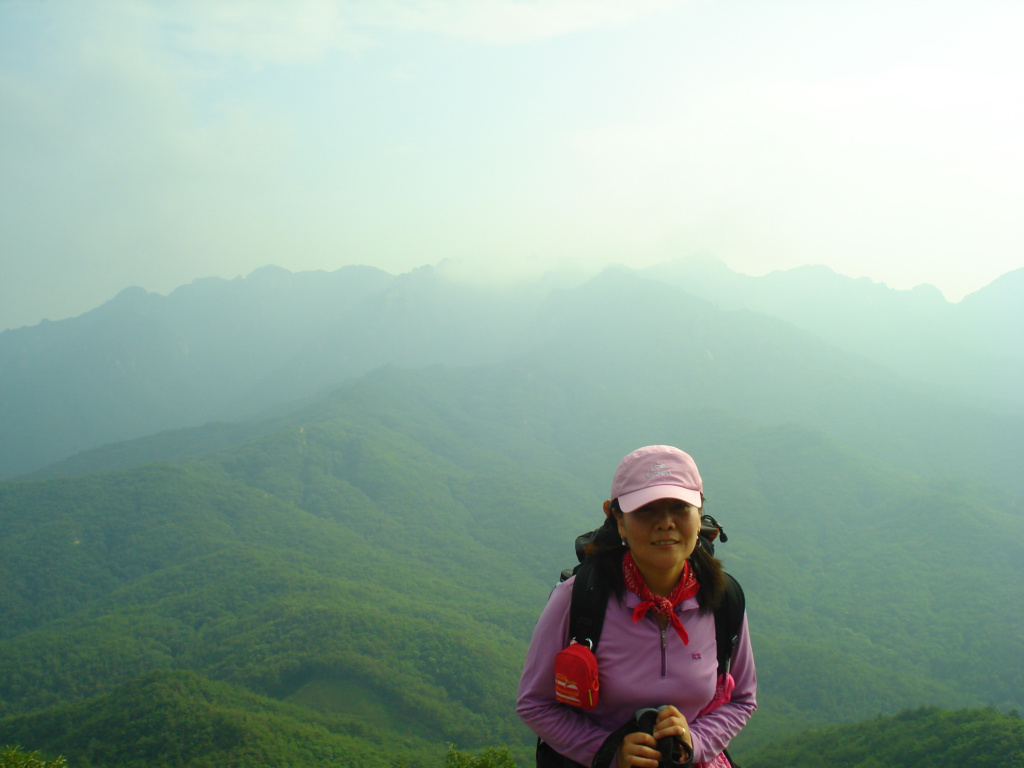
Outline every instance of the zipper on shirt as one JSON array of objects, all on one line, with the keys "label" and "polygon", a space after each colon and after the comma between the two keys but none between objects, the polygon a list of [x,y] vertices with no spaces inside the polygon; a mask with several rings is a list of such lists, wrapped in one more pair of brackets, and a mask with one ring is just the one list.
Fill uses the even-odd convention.
[{"label": "zipper on shirt", "polygon": [[661,677],[664,678],[667,676],[667,656],[666,633],[667,626],[661,628]]}]

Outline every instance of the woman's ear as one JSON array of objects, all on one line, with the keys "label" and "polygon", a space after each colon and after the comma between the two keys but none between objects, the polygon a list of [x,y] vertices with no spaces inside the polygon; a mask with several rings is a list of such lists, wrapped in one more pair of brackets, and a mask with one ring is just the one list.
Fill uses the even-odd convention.
[{"label": "woman's ear", "polygon": [[618,509],[617,505],[613,508],[611,500],[605,500],[603,507],[604,511],[607,517],[612,517],[615,521],[618,532],[624,543],[626,540],[626,531],[624,523],[624,516]]}]

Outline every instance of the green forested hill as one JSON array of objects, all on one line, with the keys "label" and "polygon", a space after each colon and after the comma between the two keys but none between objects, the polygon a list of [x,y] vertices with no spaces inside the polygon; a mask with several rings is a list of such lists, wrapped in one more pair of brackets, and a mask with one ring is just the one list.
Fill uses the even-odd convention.
[{"label": "green forested hill", "polygon": [[445,745],[388,727],[387,712],[368,708],[342,713],[315,713],[306,708],[270,699],[229,684],[208,681],[190,672],[156,672],[143,675],[93,699],[1,721],[7,739],[20,743],[46,743],[49,752],[72,756],[71,768],[96,768],[121,765],[125,768],[159,768],[186,765],[197,768],[289,766],[300,768],[347,766],[439,765]]},{"label": "green forested hill", "polygon": [[953,711],[924,708],[886,717],[879,717],[854,724],[815,729],[756,751],[744,761],[745,768],[817,768],[824,765],[833,768],[934,768],[938,766],[955,766],[959,768],[1019,768],[1024,765],[1024,723],[1017,714],[1006,715],[991,709],[963,709]]},{"label": "green forested hill", "polygon": [[[560,568],[571,563],[574,534],[598,524],[609,478],[620,456],[645,441],[684,445],[701,463],[711,510],[732,535],[719,552],[746,588],[760,683],[760,710],[737,745],[739,753],[811,724],[855,720],[922,704],[1022,706],[1024,616],[1010,609],[1024,599],[1024,546],[1018,501],[1004,491],[955,475],[924,477],[886,465],[805,426],[764,426],[693,407],[684,397],[647,403],[629,400],[613,412],[614,379],[552,373],[528,361],[515,367],[379,371],[200,461],[148,465],[73,478],[0,484],[0,696],[0,743],[36,733],[23,747],[54,751],[63,726],[31,728],[73,705],[101,711],[154,672],[180,670],[259,698],[289,703],[288,717],[348,738],[346,718],[372,712],[385,730],[440,746],[450,740],[466,748],[509,742],[526,761],[530,739],[511,711],[519,670],[532,625]],[[180,457],[189,434],[176,434],[173,441]]]},{"label": "green forested hill", "polygon": [[[3,494],[4,522],[17,517],[12,508],[33,510],[32,526],[21,537],[9,539],[4,561],[8,623],[7,639],[0,647],[0,699],[7,715],[102,693],[151,669],[188,668],[278,697],[300,695],[307,684],[329,682],[345,688],[352,703],[380,711],[396,706],[415,714],[396,718],[408,729],[464,743],[487,719],[495,742],[510,741],[517,730],[507,714],[514,696],[515,669],[503,660],[503,648],[516,642],[533,613],[505,586],[514,572],[496,562],[466,534],[428,524],[443,501],[424,499],[415,514],[388,515],[355,489],[339,497],[333,513],[365,518],[350,525],[320,518],[263,489],[233,482],[216,468],[156,466],[109,477],[89,477],[61,489],[78,509],[51,507],[54,495],[26,496],[51,484],[16,487]],[[474,573],[488,568],[496,582],[485,594],[474,588]],[[461,556],[452,561],[437,548],[442,531]],[[434,494],[444,483],[419,476],[423,490]]]}]

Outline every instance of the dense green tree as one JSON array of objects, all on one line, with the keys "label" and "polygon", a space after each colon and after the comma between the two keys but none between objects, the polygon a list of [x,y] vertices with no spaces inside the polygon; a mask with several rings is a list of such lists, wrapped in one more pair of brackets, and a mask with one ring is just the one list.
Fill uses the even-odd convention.
[{"label": "dense green tree", "polygon": [[67,763],[63,757],[58,757],[52,760],[44,760],[38,752],[25,753],[19,746],[6,746],[0,753],[0,768],[66,768]]},{"label": "dense green tree", "polygon": [[849,725],[835,725],[808,731],[757,750],[745,757],[743,766],[751,768],[814,768],[825,765],[835,768],[933,768],[937,766],[956,766],[960,768],[1021,768],[1024,764],[1024,722],[1018,716],[1003,714],[993,709],[957,710],[940,710],[933,707],[905,711],[890,717],[879,717]]},{"label": "dense green tree", "polygon": [[458,750],[453,743],[446,754],[445,768],[517,768],[508,748],[484,748],[477,756]]}]

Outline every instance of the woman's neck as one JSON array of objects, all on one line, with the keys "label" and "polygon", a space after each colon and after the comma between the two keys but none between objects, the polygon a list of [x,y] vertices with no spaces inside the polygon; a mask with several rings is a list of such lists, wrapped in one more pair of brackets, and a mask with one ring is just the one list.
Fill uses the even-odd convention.
[{"label": "woman's neck", "polygon": [[646,569],[638,564],[637,566],[648,588],[652,594],[662,597],[668,597],[676,586],[681,578],[685,565],[671,571],[658,570],[649,572],[650,569]]}]

